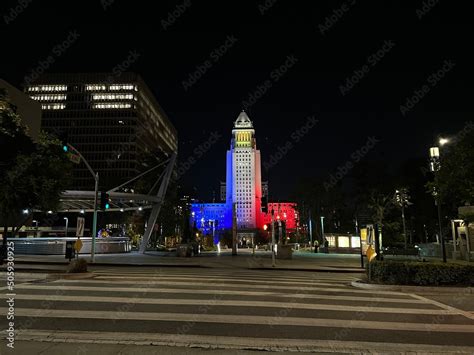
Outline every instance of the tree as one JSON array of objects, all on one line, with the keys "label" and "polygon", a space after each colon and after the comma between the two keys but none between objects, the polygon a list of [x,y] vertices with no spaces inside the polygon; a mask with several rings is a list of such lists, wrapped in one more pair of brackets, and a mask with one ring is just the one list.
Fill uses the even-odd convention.
[{"label": "tree", "polygon": [[37,142],[33,141],[29,135],[27,127],[23,125],[20,118],[13,110],[6,97],[5,92],[0,92],[0,149],[1,153],[0,162],[1,166],[0,175],[0,220],[4,227],[3,236],[3,245],[6,245],[8,230],[12,227],[13,236],[28,218],[21,212],[26,209],[30,210],[54,210],[58,208],[60,194],[66,187],[70,177],[71,164],[63,151],[59,140],[47,134],[42,132]]},{"label": "tree", "polygon": [[372,214],[372,218],[375,223],[382,227],[384,223],[385,218],[389,210],[393,205],[393,199],[391,194],[387,194],[379,192],[373,189],[370,193],[369,203],[368,206]]}]

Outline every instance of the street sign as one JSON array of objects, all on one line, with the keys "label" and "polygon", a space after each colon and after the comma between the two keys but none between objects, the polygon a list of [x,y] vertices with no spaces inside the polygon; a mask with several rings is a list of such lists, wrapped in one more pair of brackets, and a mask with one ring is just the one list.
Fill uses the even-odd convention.
[{"label": "street sign", "polygon": [[79,155],[71,153],[68,153],[68,157],[70,161],[76,164],[79,164],[81,159]]},{"label": "street sign", "polygon": [[77,221],[76,234],[77,237],[83,237],[84,231],[85,222],[85,218],[83,217],[77,217]]},{"label": "street sign", "polygon": [[375,258],[377,254],[373,248],[371,244],[366,251],[367,258],[369,262],[369,263]]},{"label": "street sign", "polygon": [[74,249],[75,249],[78,254],[81,249],[83,245],[83,243],[79,237],[74,244]]}]

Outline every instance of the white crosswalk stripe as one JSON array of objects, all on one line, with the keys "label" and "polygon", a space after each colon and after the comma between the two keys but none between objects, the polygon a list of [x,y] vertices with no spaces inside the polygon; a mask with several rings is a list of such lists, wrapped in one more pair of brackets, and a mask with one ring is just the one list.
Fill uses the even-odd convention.
[{"label": "white crosswalk stripe", "polygon": [[[354,301],[390,302],[418,304],[424,304],[424,301],[413,299],[372,297],[350,296],[299,293],[297,289],[294,293],[288,293],[273,291],[252,291],[230,290],[221,290],[219,289],[211,290],[176,288],[166,288],[162,287],[158,288],[148,287],[106,287],[96,286],[92,287],[86,286],[71,286],[57,285],[53,289],[63,291],[98,291],[111,292],[115,291],[119,292],[138,293],[146,294],[147,293],[169,293],[194,294],[234,295],[253,296],[262,296],[285,297],[307,299],[325,299]],[[26,289],[47,290],[51,290],[51,286],[41,285],[32,285],[20,284],[16,288],[22,290]],[[346,290],[327,288],[321,288],[320,291],[365,293],[367,294],[371,292],[364,290],[356,290],[352,291]]]},{"label": "white crosswalk stripe", "polygon": [[[474,320],[453,307],[447,307],[419,296],[397,292],[354,289],[347,284],[355,278],[349,275],[333,275],[321,274],[305,276],[279,273],[208,271],[168,270],[164,273],[149,271],[133,272],[97,272],[95,277],[90,279],[64,279],[40,283],[23,283],[16,286],[16,314],[19,339],[59,340],[65,337],[79,341],[132,342],[140,341],[161,344],[183,345],[187,342],[201,346],[215,346],[225,348],[277,348],[309,351],[324,350],[329,352],[346,349],[364,350],[365,345],[382,351],[383,347],[377,340],[382,332],[386,338],[398,331],[406,334],[408,345],[420,351],[433,352],[446,350],[441,339],[453,337],[452,349],[468,353],[474,351],[474,341],[471,347],[456,343],[456,337],[471,338],[474,331]],[[393,342],[384,338],[386,349],[395,348],[399,338],[394,337]],[[430,343],[435,334],[442,334],[434,345]],[[272,337],[273,332],[280,332],[277,338]],[[295,333],[288,333],[292,329],[300,329]],[[110,330],[120,324],[116,332]],[[6,313],[7,309],[3,306],[0,311]]]}]

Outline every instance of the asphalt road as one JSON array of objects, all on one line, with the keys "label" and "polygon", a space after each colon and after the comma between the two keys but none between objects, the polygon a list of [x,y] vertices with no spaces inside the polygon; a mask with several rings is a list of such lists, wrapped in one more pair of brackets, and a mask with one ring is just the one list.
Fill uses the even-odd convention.
[{"label": "asphalt road", "polygon": [[[17,283],[15,291],[15,327],[17,331],[14,350],[7,348],[2,339],[0,354],[151,354],[155,353],[178,354],[210,353],[242,354],[260,350],[298,351],[333,353],[402,353],[406,351],[425,353],[445,353],[457,351],[468,354],[474,353],[474,314],[469,302],[462,301],[473,296],[460,295],[453,304],[453,297],[436,295],[417,295],[398,292],[361,290],[350,286],[351,281],[357,279],[357,274],[263,270],[187,268],[132,268],[108,267],[95,270],[95,278],[78,280],[35,280]],[[6,304],[2,301],[1,313],[7,315]],[[7,298],[5,288],[1,297]]]}]

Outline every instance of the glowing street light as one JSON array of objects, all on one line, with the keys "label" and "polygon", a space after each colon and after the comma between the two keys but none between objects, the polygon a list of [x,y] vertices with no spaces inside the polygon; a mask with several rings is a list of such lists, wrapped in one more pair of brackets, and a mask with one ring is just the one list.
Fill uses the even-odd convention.
[{"label": "glowing street light", "polygon": [[[440,194],[433,190],[433,196],[435,199],[435,204],[437,205],[438,215],[439,233],[439,237],[441,240],[442,258],[444,263],[447,263],[445,243],[443,235],[442,227],[441,206],[442,203]],[[440,154],[439,147],[431,147],[429,153],[430,151],[430,171],[434,173],[437,178],[441,167]],[[440,138],[438,143],[442,146],[450,142],[445,138]]]},{"label": "glowing street light", "polygon": [[449,139],[445,138],[440,138],[439,140],[439,144],[442,146],[448,143],[449,143]]}]

